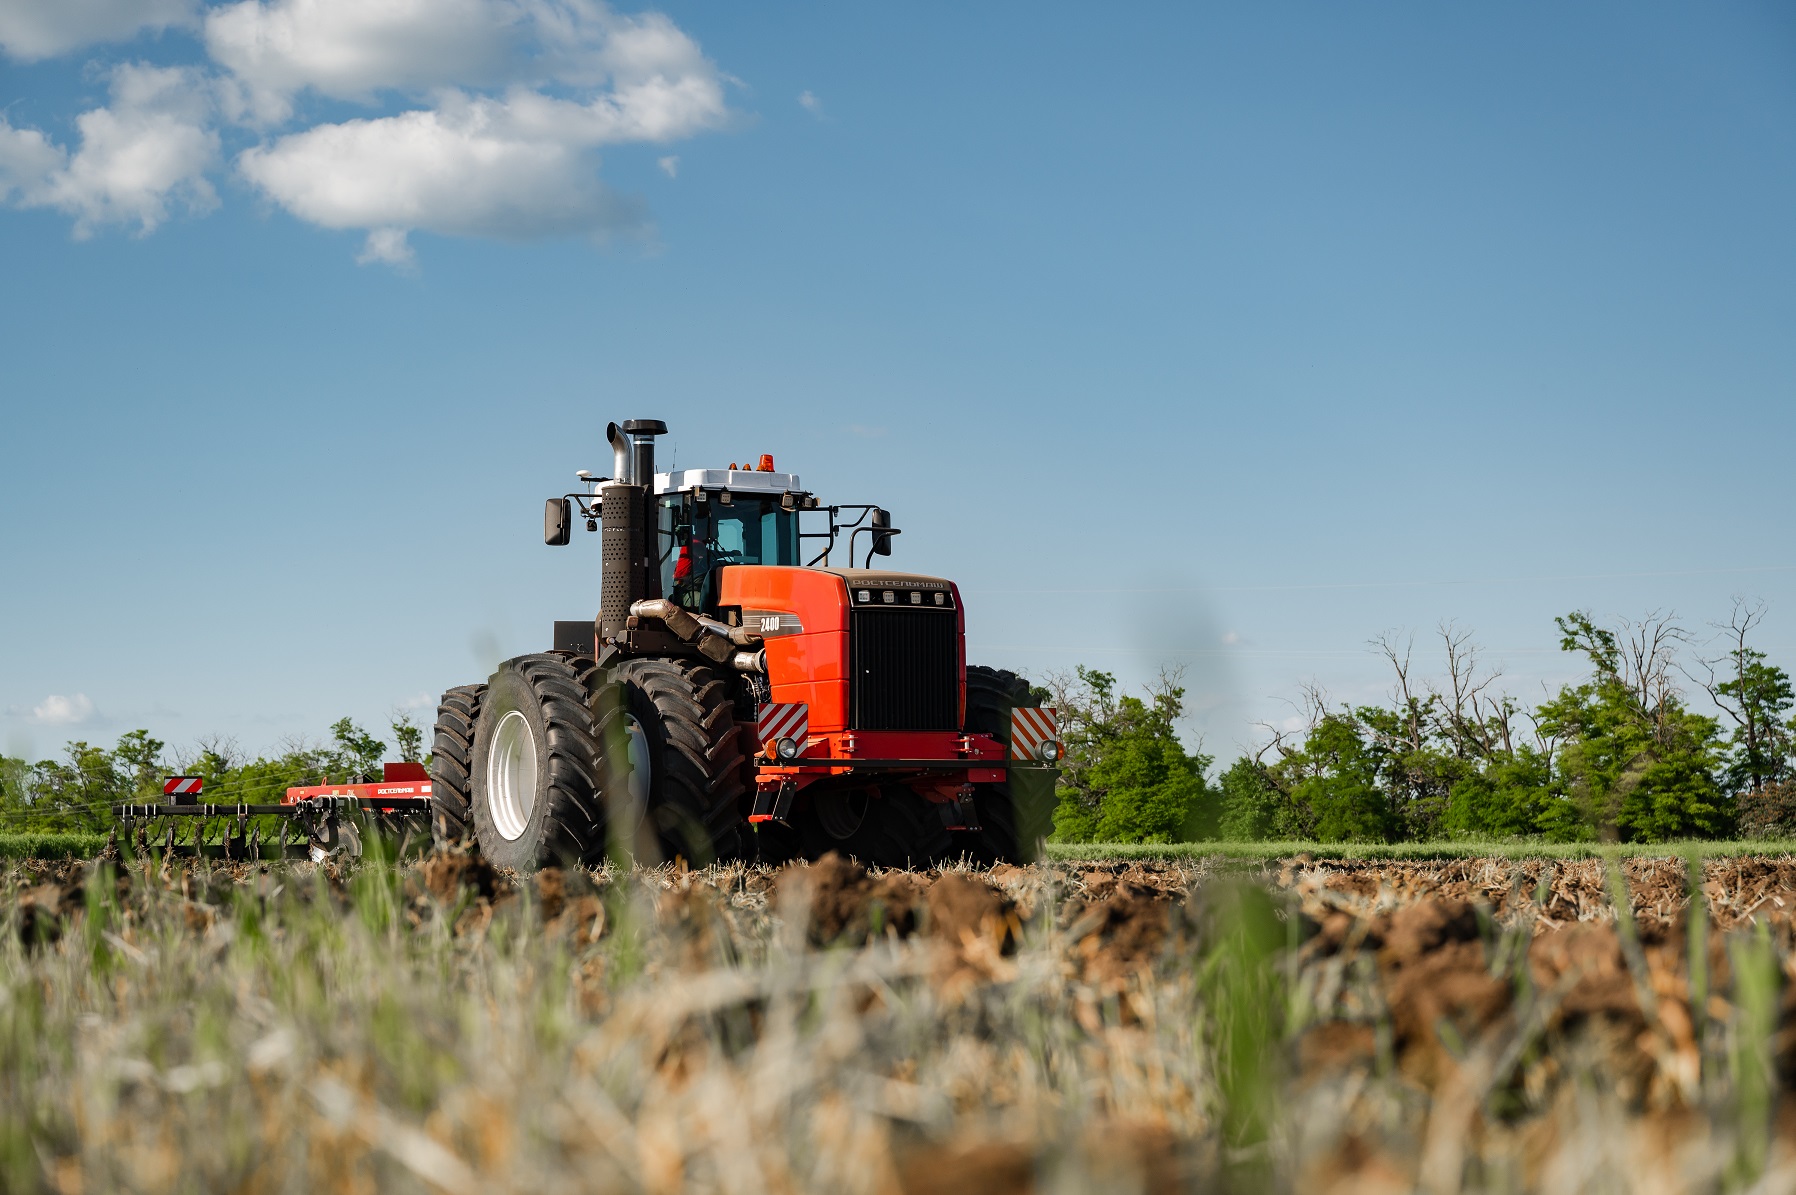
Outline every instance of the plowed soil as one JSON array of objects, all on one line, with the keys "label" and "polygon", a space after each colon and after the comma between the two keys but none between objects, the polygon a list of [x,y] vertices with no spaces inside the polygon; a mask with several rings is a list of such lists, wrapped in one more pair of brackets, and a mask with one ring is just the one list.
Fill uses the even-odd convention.
[{"label": "plowed soil", "polygon": [[[30,1143],[11,1172],[50,1187],[111,1187],[141,1159],[126,1149],[125,1111],[178,1145],[156,1190],[216,1186],[202,1130],[179,1098],[178,1068],[216,1064],[220,1089],[243,1088],[245,1139],[294,1138],[273,1151],[294,1173],[239,1168],[245,1186],[476,1189],[995,1191],[1206,1189],[1344,1191],[1796,1189],[1796,963],[1796,859],[1667,860],[1318,862],[1303,857],[1222,873],[1203,863],[1070,863],[879,873],[838,857],[795,867],[500,874],[469,855],[438,855],[374,883],[369,867],[18,865],[6,877],[10,1040],[0,1138]],[[301,950],[297,893],[307,914],[372,925],[365,983],[417,983],[444,967],[442,1062],[409,1061],[337,1019],[393,1016],[374,995],[321,989],[305,1007],[285,988],[309,968],[345,975],[357,937]],[[118,1075],[138,1065],[130,1027],[179,1011],[158,971],[185,943],[218,961],[182,962],[189,986],[229,978],[233,1008],[254,996],[259,1024],[205,1063],[198,1025],[174,1032],[151,1085],[121,1103]],[[49,992],[40,1020],[90,1036],[62,1065],[32,1061],[17,1013],[25,990]],[[530,992],[534,1014],[558,1017],[557,1046],[506,1039],[505,991]],[[436,1148],[346,1128],[320,1085]],[[281,1088],[253,1063],[272,1032],[306,1039]],[[295,945],[279,964],[238,959],[245,933]],[[396,998],[413,1019],[438,1017],[424,992]],[[536,1142],[529,1167],[508,1166],[525,1140]]]}]

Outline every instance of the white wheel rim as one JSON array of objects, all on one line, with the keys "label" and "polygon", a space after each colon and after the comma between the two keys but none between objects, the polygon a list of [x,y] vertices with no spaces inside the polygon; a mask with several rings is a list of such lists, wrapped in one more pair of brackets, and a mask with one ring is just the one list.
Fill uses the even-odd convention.
[{"label": "white wheel rim", "polygon": [[524,833],[534,807],[537,785],[537,754],[535,740],[528,722],[520,711],[511,710],[502,717],[495,731],[489,755],[486,779],[487,801],[496,831],[507,841],[516,840]]}]

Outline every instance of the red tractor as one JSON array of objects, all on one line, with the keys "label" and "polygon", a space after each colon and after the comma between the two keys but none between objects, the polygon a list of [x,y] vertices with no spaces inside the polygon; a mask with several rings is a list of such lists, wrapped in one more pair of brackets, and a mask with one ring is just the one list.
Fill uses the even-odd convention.
[{"label": "red tractor", "polygon": [[1009,672],[966,665],[962,595],[951,580],[872,568],[899,533],[883,509],[870,505],[825,507],[764,455],[756,467],[655,472],[655,438],[668,430],[658,419],[609,425],[615,474],[546,503],[545,542],[567,545],[577,511],[588,532],[602,528],[601,610],[596,620],[556,623],[554,650],[504,661],[486,683],[450,689],[439,706],[431,762],[433,829],[438,840],[472,839],[493,863],[522,870],[625,851],[648,858],[781,860],[836,851],[885,866],[923,866],[964,855],[983,861],[1028,859],[1049,828],[1061,744],[1055,719],[1026,682]]}]

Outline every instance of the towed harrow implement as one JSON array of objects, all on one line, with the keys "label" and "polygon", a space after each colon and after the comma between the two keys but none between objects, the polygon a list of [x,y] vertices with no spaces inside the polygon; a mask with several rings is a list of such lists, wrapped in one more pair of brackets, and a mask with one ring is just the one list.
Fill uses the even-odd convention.
[{"label": "towed harrow implement", "polygon": [[[165,782],[163,803],[125,803],[112,806],[129,842],[140,854],[158,850],[169,855],[215,858],[230,861],[299,857],[320,861],[337,854],[360,855],[368,837],[377,836],[398,854],[415,844],[430,842],[431,783],[422,763],[385,763],[380,782],[290,787],[279,803],[235,803],[203,802],[203,780],[195,777],[169,777]],[[266,819],[275,819],[270,833],[265,833]]]}]

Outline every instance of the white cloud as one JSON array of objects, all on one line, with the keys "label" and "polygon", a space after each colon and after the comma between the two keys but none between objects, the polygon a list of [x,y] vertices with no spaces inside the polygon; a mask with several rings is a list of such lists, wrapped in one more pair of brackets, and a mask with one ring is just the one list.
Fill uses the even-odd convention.
[{"label": "white cloud", "polygon": [[[434,87],[434,106],[385,117],[319,125],[254,148],[238,159],[243,175],[276,203],[300,218],[329,228],[369,230],[359,261],[410,264],[409,231],[516,239],[558,235],[602,235],[639,228],[645,221],[639,205],[616,196],[598,180],[596,149],[621,142],[666,142],[719,126],[729,117],[721,76],[692,40],[659,13],[625,18],[587,0],[247,0],[208,20],[208,44],[251,94],[263,96],[258,110],[271,111],[304,86],[348,98],[378,88]],[[405,36],[434,12],[444,18],[422,42]],[[478,94],[470,86],[508,76],[511,82],[499,96]],[[562,95],[538,89],[554,83]]]},{"label": "white cloud", "polygon": [[[179,204],[201,211],[218,203],[207,174],[220,161],[220,120],[263,128],[265,139],[235,159],[244,179],[302,221],[368,234],[358,261],[411,265],[411,231],[515,239],[563,235],[602,235],[644,227],[641,205],[613,194],[599,179],[599,148],[626,142],[666,143],[724,125],[730,117],[721,74],[692,39],[663,14],[619,15],[598,0],[241,0],[212,9],[204,18],[204,44],[222,72],[132,65],[114,71],[112,102],[78,117],[79,146],[61,148],[39,132],[0,122],[0,201],[59,209],[75,216],[78,238],[111,223],[152,230]],[[409,98],[413,110],[289,129],[305,93],[372,105]],[[175,0],[138,0],[137,12],[175,13]],[[669,154],[658,163],[673,178],[680,160]],[[0,0],[0,5],[23,3],[35,13],[41,0]]]},{"label": "white cloud", "polygon": [[34,721],[42,725],[63,726],[79,725],[88,721],[93,717],[95,711],[93,703],[85,694],[78,693],[71,696],[50,695],[32,709],[31,716]]},{"label": "white cloud", "polygon": [[58,55],[92,43],[125,40],[144,29],[158,29],[187,23],[193,17],[196,0],[0,0],[0,47],[17,59],[30,60]]},{"label": "white cloud", "polygon": [[402,268],[409,268],[415,265],[415,255],[409,243],[407,230],[398,228],[377,228],[368,232],[363,249],[356,257],[357,264],[382,263]]},{"label": "white cloud", "polygon": [[25,196],[38,194],[45,186],[49,177],[65,165],[67,154],[36,129],[16,129],[0,115],[0,202],[9,199],[15,194]]},{"label": "white cloud", "polygon": [[671,179],[677,178],[680,159],[676,154],[657,158],[657,166]]},{"label": "white cloud", "polygon": [[505,238],[620,231],[642,223],[636,206],[613,195],[600,182],[578,138],[518,116],[507,103],[487,100],[462,100],[439,110],[414,111],[387,118],[322,125],[244,154],[239,163],[246,177],[294,215],[327,228],[371,230],[363,259],[405,260],[404,233],[411,230]]},{"label": "white cloud", "polygon": [[1222,635],[1220,640],[1223,645],[1237,645],[1240,641],[1240,637],[1237,632],[1229,631]]},{"label": "white cloud", "polygon": [[204,29],[208,50],[242,88],[248,111],[264,121],[283,121],[291,111],[291,97],[306,89],[339,99],[368,100],[380,92],[424,93],[437,89],[498,89],[556,84],[591,89],[610,82],[623,99],[673,83],[698,82],[708,87],[721,107],[717,72],[690,38],[661,13],[622,17],[595,0],[244,0],[209,13]]},{"label": "white cloud", "polygon": [[519,15],[513,5],[480,0],[246,0],[208,13],[204,35],[210,55],[248,89],[253,110],[263,119],[283,120],[291,112],[290,96],[308,87],[337,98],[367,99],[380,90],[420,90],[449,85],[479,85],[503,80],[508,64],[517,56]]},{"label": "white cloud", "polygon": [[822,104],[819,98],[809,90],[805,90],[798,96],[798,103],[808,111],[815,115],[821,115]]},{"label": "white cloud", "polygon": [[216,194],[204,175],[218,157],[219,137],[209,126],[212,105],[207,81],[194,70],[131,64],[115,68],[111,81],[112,103],[77,117],[80,146],[71,156],[35,130],[16,129],[0,120],[0,198],[16,193],[20,206],[57,208],[75,217],[75,236],[84,237],[106,224],[137,224],[140,233],[151,231],[167,218],[171,204],[179,203],[200,212],[216,205]]}]

